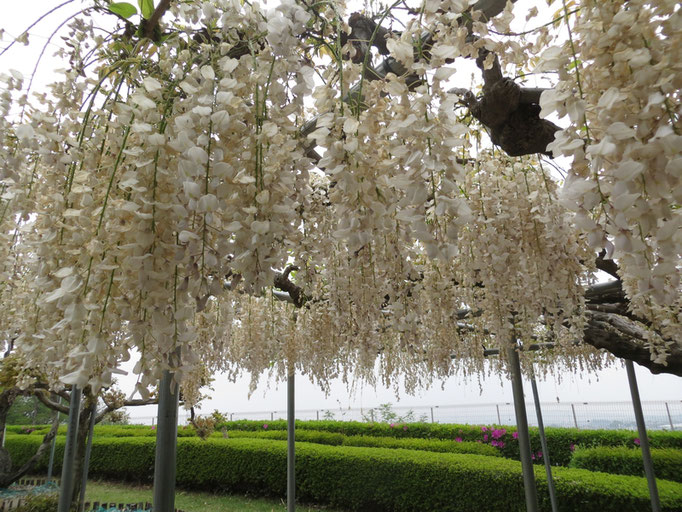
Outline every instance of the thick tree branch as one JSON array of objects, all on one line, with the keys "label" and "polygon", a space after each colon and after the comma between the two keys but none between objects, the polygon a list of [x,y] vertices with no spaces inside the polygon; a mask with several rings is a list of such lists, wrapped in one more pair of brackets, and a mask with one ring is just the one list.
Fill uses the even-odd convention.
[{"label": "thick tree branch", "polygon": [[643,340],[644,330],[626,319],[612,314],[593,312],[588,312],[588,324],[585,329],[584,342],[598,349],[603,349],[618,357],[630,360],[649,369],[654,374],[668,373],[682,377],[682,348],[676,344],[672,344],[665,365],[655,362],[651,358],[651,352]]},{"label": "thick tree branch", "polygon": [[588,303],[593,303],[597,304],[602,303],[626,302],[626,297],[622,288],[622,284],[619,280],[602,283],[598,283],[588,287],[585,293],[585,297]]},{"label": "thick tree branch", "polygon": [[154,39],[154,32],[158,25],[162,17],[165,13],[171,6],[171,0],[161,0],[161,1],[145,24],[144,29],[144,37],[151,39]]},{"label": "thick tree branch", "polygon": [[610,275],[616,279],[620,279],[619,273],[619,269],[618,265],[614,260],[610,259],[606,259],[606,251],[602,250],[599,254],[596,260],[596,268]]},{"label": "thick tree branch", "polygon": [[280,290],[287,293],[291,298],[294,305],[298,308],[302,307],[309,298],[304,292],[302,288],[296,285],[288,279],[291,272],[299,268],[295,266],[289,266],[282,272],[276,275],[274,281],[274,286]]},{"label": "thick tree branch", "polygon": [[499,146],[510,156],[519,156],[537,153],[553,156],[546,149],[548,144],[554,140],[554,133],[561,129],[556,125],[539,117],[540,110],[538,89],[526,92],[512,80],[503,76],[498,58],[495,55],[490,63],[490,52],[482,48],[476,61],[482,72],[484,81],[483,96],[477,100],[472,93],[464,93],[463,100],[473,116],[489,129],[492,141]]},{"label": "thick tree branch", "polygon": [[158,404],[158,398],[152,399],[140,399],[126,400],[121,404],[113,403],[115,402],[108,403],[103,399],[105,403],[105,408],[96,416],[95,423],[100,423],[104,419],[106,415],[119,409],[125,407],[129,407]]},{"label": "thick tree branch", "polygon": [[53,401],[49,397],[49,393],[43,389],[35,389],[34,394],[38,399],[39,401],[52,410],[67,414],[69,413],[69,407]]}]

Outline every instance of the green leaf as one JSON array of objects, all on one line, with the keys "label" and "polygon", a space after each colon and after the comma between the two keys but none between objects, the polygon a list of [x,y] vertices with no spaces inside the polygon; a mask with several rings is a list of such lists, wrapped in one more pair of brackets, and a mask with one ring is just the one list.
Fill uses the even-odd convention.
[{"label": "green leaf", "polygon": [[137,10],[135,6],[129,3],[125,2],[120,2],[116,3],[112,3],[108,5],[108,10],[113,13],[127,19],[136,14],[137,14]]},{"label": "green leaf", "polygon": [[154,5],[153,0],[138,0],[138,4],[141,12],[144,19],[149,19],[152,15],[154,11]]}]

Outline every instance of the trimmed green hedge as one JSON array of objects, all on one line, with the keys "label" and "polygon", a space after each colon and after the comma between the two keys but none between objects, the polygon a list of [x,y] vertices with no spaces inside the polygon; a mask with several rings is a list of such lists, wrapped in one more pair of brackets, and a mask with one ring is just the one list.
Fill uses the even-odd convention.
[{"label": "trimmed green hedge", "polygon": [[[318,430],[343,434],[349,436],[363,435],[377,437],[440,439],[469,441],[490,444],[494,441],[504,457],[519,460],[518,442],[515,438],[516,427],[508,426],[496,426],[423,423],[393,424],[333,421],[296,421],[297,432],[304,430]],[[584,447],[603,446],[635,446],[636,432],[628,430],[579,430],[571,428],[546,427],[546,432],[551,461],[553,465],[568,466],[575,447],[579,445]],[[241,420],[219,424],[228,430],[263,431],[286,430],[286,421],[280,420],[269,422]],[[648,431],[651,447],[682,449],[682,432],[658,431]],[[538,463],[542,461],[541,444],[537,428],[530,428],[531,447]]]},{"label": "trimmed green hedge", "polygon": [[[130,425],[95,425],[94,430],[95,436],[104,437],[156,437],[156,426]],[[7,432],[22,435],[31,435],[44,436],[50,430],[50,426],[41,425],[33,426],[28,425],[24,426],[21,425],[7,426]],[[182,426],[178,428],[178,437],[195,437],[196,433],[193,427]],[[58,427],[58,435],[66,435],[67,427],[65,424]]]},{"label": "trimmed green hedge", "polygon": [[[465,453],[492,456],[501,456],[500,451],[490,445],[474,442],[458,442],[435,439],[407,438],[395,439],[397,438],[365,436],[346,436],[342,434],[319,431],[301,430],[296,432],[296,441],[336,446],[374,447],[381,448],[403,449],[438,452],[443,453]],[[228,431],[229,438],[250,438],[263,439],[286,440],[288,436],[286,431],[278,430],[260,432],[254,431]],[[217,433],[212,436],[218,438],[223,434]]]},{"label": "trimmed green hedge", "polygon": [[[574,452],[573,457],[569,466],[572,467],[617,474],[644,476],[644,470],[641,450],[623,447],[596,447],[594,448],[579,448]],[[673,481],[682,482],[682,450],[653,448],[651,454],[656,477]]]},{"label": "trimmed green hedge", "polygon": [[[422,423],[395,424],[334,421],[296,421],[298,439],[326,444],[337,444],[332,435],[357,436],[369,436],[377,438],[408,438],[437,439],[449,441],[459,440],[494,446],[505,457],[519,460],[518,442],[515,438],[516,427]],[[569,466],[575,447],[618,446],[634,447],[637,432],[625,430],[580,430],[569,428],[555,428],[547,427],[546,431],[552,465]],[[252,421],[242,420],[219,424],[217,430],[226,429],[236,438],[234,431],[262,432],[264,436],[282,439],[282,434],[272,433],[286,430],[286,420],[265,421]],[[99,426],[95,426],[96,437],[106,436],[125,437],[156,437],[156,430],[149,426],[117,425]],[[682,449],[682,432],[649,431],[651,447]],[[531,447],[538,463],[543,462],[538,429],[530,428]],[[178,428],[178,437],[191,437],[195,435],[193,427]],[[38,426],[32,434],[44,435],[50,427]],[[24,426],[8,427],[8,432],[19,432]],[[319,432],[310,438],[303,438],[308,431]],[[218,431],[213,437],[219,438],[223,435]],[[329,434],[323,441],[322,432]],[[60,433],[65,432],[65,427],[60,427]]]},{"label": "trimmed green hedge", "polygon": [[[442,512],[523,511],[525,507],[521,468],[518,462],[497,457],[391,449],[328,446],[298,443],[296,455],[297,495],[301,500],[328,504],[350,510],[381,512],[413,512],[431,510]],[[205,442],[195,438],[178,439],[177,485],[187,488],[246,492],[263,495],[285,496],[286,487],[286,443],[282,441],[255,439],[212,439]],[[602,512],[648,509],[649,498],[646,480],[639,477],[602,474],[580,469],[555,468],[554,477],[561,511]],[[140,481],[152,481],[155,439],[147,437],[103,438],[94,440],[90,470],[92,476]],[[18,465],[38,447],[40,439],[35,436],[7,435],[6,446]],[[663,511],[682,511],[682,484],[661,480],[659,487]],[[544,468],[536,467],[536,475],[543,512],[550,510]],[[57,461],[62,457],[64,440],[58,439]],[[47,455],[40,463],[45,470]]]}]

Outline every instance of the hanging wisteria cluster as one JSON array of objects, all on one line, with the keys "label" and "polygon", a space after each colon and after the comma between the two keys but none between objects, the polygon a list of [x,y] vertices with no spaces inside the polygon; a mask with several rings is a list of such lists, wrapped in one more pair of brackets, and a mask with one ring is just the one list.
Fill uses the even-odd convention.
[{"label": "hanging wisteria cluster", "polygon": [[[506,348],[514,341],[552,341],[556,351],[546,364],[601,364],[604,360],[580,343],[585,325],[584,287],[591,282],[595,249],[614,247],[635,312],[679,336],[679,144],[680,16],[672,2],[644,2],[635,14],[618,3],[584,2],[567,43],[574,52],[556,51],[542,62],[560,68],[558,87],[542,96],[543,111],[568,111],[572,126],[559,134],[551,151],[575,156],[565,188],[537,157],[515,158],[478,146],[457,94],[448,93],[452,59],[478,56],[481,49],[500,51],[502,63],[520,60],[533,44],[509,46],[488,38],[483,17],[468,10],[468,1],[425,2],[402,32],[390,34],[385,46],[406,73],[375,81],[362,72],[369,58],[357,59],[342,3],[314,4],[286,0],[270,10],[250,2],[172,2],[168,32],[152,40],[121,33],[112,39],[95,32],[93,18],[77,19],[70,27],[67,71],[49,90],[26,97],[20,76],[6,76],[2,99],[1,297],[0,321],[5,339],[14,339],[27,367],[41,370],[53,383],[108,386],[120,363],[140,352],[138,390],[145,396],[166,368],[175,371],[191,403],[208,370],[248,371],[256,376],[269,368],[284,376],[297,368],[324,386],[334,377],[356,375],[373,381],[377,361],[385,383],[404,375],[408,388],[457,372],[482,371],[484,347]],[[511,18],[511,3],[495,26],[503,31]],[[652,335],[652,350],[664,358],[666,349]],[[25,109],[19,119],[8,116],[13,104]],[[429,32],[428,59],[420,45]],[[612,61],[588,65],[609,55]]]},{"label": "hanging wisteria cluster", "polygon": [[680,291],[682,239],[682,155],[681,90],[682,84],[682,15],[678,1],[601,2],[583,1],[569,38],[562,47],[549,48],[542,57],[544,69],[558,69],[560,79],[554,89],[543,94],[541,104],[547,114],[556,111],[570,119],[570,126],[558,134],[551,147],[556,153],[574,157],[570,172],[562,194],[563,205],[576,213],[573,223],[587,234],[589,244],[598,250],[605,248],[609,257],[618,259],[624,286],[634,313],[654,324],[664,336],[648,331],[652,357],[664,362],[672,344],[681,339],[682,304]]}]

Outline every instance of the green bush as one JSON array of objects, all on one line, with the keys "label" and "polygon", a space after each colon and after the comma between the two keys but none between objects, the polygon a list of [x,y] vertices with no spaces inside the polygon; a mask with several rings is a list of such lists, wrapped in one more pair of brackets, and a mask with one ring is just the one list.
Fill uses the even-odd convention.
[{"label": "green bush", "polygon": [[[459,442],[436,439],[404,438],[399,439],[386,437],[360,436],[345,436],[341,434],[319,431],[298,430],[296,434],[296,441],[337,446],[341,445],[346,446],[388,448],[399,448],[413,450],[431,451],[445,453],[466,453],[493,456],[500,456],[500,451],[490,445],[474,442]],[[283,440],[287,440],[287,431],[279,430],[271,431],[228,431],[229,438],[249,438]],[[222,434],[218,433],[212,437],[222,437]]]},{"label": "green bush", "polygon": [[[43,436],[47,434],[51,428],[50,425],[9,425],[5,428],[7,433],[24,435],[41,435]],[[64,425],[58,427],[58,433],[66,435],[66,426]]]},{"label": "green bush", "polygon": [[[298,440],[333,445],[343,443],[341,436],[358,436],[400,439],[408,438],[435,439],[450,441],[472,442],[487,445],[493,445],[505,457],[519,460],[518,442],[515,437],[516,427],[422,423],[393,424],[334,421],[325,420],[321,421],[296,421],[297,436]],[[570,462],[575,446],[587,447],[606,446],[614,447],[623,446],[635,447],[636,432],[624,430],[580,430],[569,428],[548,428],[546,431],[550,457],[553,465],[567,466]],[[213,438],[222,438],[221,429],[225,428],[231,437],[253,436],[274,439],[286,439],[286,420],[264,421],[241,421],[218,423]],[[149,426],[124,425],[99,425],[95,427],[95,437],[156,437],[156,430]],[[652,447],[682,449],[682,432],[652,431],[648,433]],[[543,461],[538,429],[530,428],[531,448],[538,464]],[[44,435],[50,427],[38,426],[8,426],[8,432],[19,433],[24,429],[35,429],[31,434]],[[195,437],[194,428],[185,426],[178,429],[178,437]],[[60,427],[60,434],[65,433],[65,427]]]},{"label": "green bush", "polygon": [[[525,511],[522,474],[519,462],[498,457],[463,454],[298,443],[296,455],[297,495],[301,500],[325,503],[348,510],[410,512],[433,510],[445,512],[497,510]],[[286,442],[262,439],[213,439],[183,438],[178,440],[177,483],[184,488],[235,491],[264,495],[284,496],[286,488]],[[640,477],[605,474],[570,468],[555,468],[554,477],[561,511],[602,512],[648,509],[649,498],[646,480]],[[93,477],[152,481],[155,439],[150,437],[128,438],[101,438],[94,441],[90,472]],[[659,487],[663,511],[682,511],[682,484],[661,480]],[[19,464],[21,456],[36,448],[41,439],[34,436],[7,435],[6,446]],[[536,476],[543,511],[550,510],[544,468],[536,467]],[[57,453],[62,452],[64,442],[60,440]]]},{"label": "green bush", "polygon": [[[585,448],[579,447],[574,453],[569,467],[581,468],[590,470],[616,474],[644,476],[644,469],[641,449],[622,447],[605,447]],[[651,454],[655,473],[658,478],[682,482],[682,450],[671,449],[653,448]]]},{"label": "green bush", "polygon": [[42,495],[28,496],[22,505],[14,509],[14,512],[53,512],[57,510],[58,506],[58,494],[40,494]]},{"label": "green bush", "polygon": [[[335,421],[296,421],[297,433],[306,430],[317,430],[338,433],[348,436],[357,435],[379,437],[435,439],[452,440],[456,439],[490,445],[495,440],[503,456],[518,460],[519,454],[518,442],[515,437],[516,427],[510,426],[492,426],[425,423],[391,424]],[[567,466],[571,459],[574,447],[578,445],[586,447],[601,446],[635,446],[636,432],[627,430],[579,430],[571,428],[559,428],[547,427],[546,432],[551,462],[555,465]],[[267,431],[286,430],[286,421],[280,419],[270,422],[239,420],[218,425],[229,430],[256,431]],[[658,431],[649,431],[649,437],[652,447],[682,449],[682,432]],[[538,463],[542,462],[541,444],[537,428],[531,428],[530,433],[532,450]],[[493,432],[498,437],[493,440]]]},{"label": "green bush", "polygon": [[435,439],[405,438],[400,439],[365,436],[346,436],[343,442],[343,446],[368,447],[402,449],[448,453],[476,454],[497,457],[501,456],[500,452],[494,447],[486,444],[466,441],[458,442]]},{"label": "green bush", "polygon": [[[155,438],[147,437],[125,437],[121,438],[93,438],[91,459],[89,469],[90,475],[106,478],[136,481],[149,481],[153,480],[155,453]],[[42,440],[35,436],[7,435],[5,445],[11,455],[14,467],[19,467],[34,454]],[[53,474],[60,474],[63,457],[65,442],[65,437],[57,437],[56,444]],[[33,469],[34,473],[46,472],[50,454],[47,450]]]},{"label": "green bush", "polygon": [[[342,445],[345,437],[342,434],[320,431],[296,430],[296,441],[330,445]],[[243,431],[237,430],[235,431],[228,431],[228,437],[233,438],[249,438],[277,440],[285,440],[288,438],[286,430],[256,431]],[[216,432],[211,436],[215,438],[223,438],[222,432]]]}]

